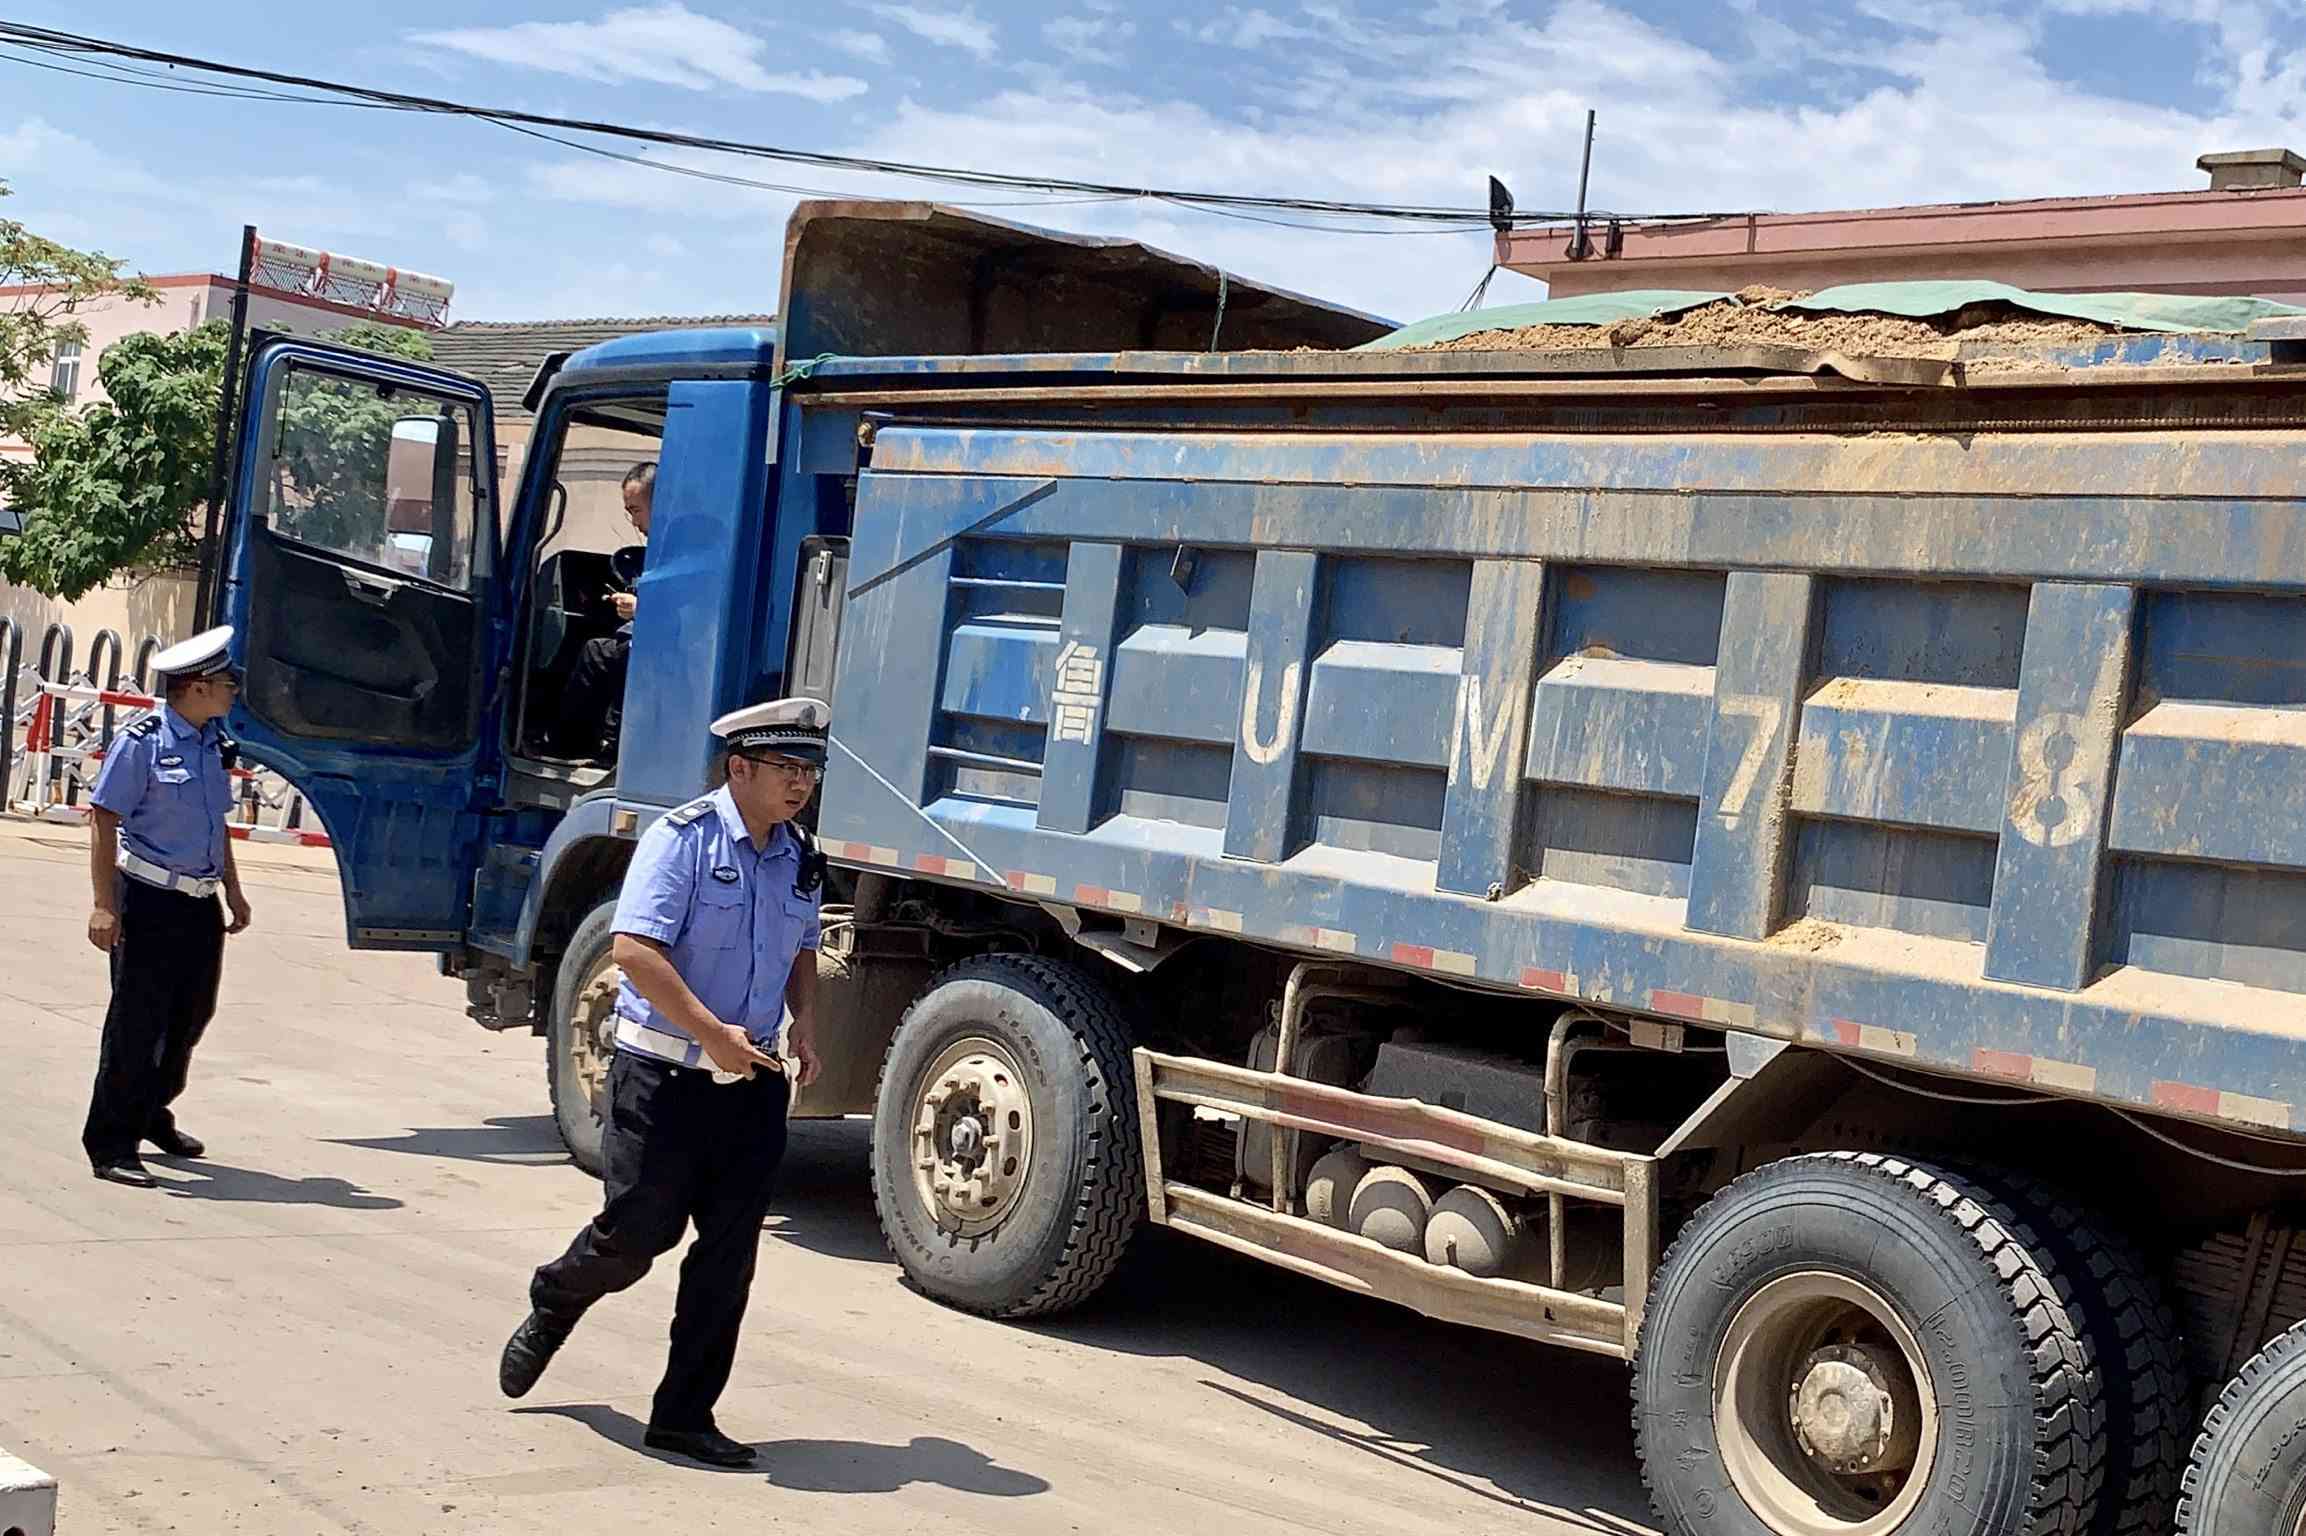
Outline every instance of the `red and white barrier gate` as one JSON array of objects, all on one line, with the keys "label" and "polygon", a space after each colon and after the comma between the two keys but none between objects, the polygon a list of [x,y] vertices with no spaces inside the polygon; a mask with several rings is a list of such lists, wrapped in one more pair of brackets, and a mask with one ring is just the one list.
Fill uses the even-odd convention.
[{"label": "red and white barrier gate", "polygon": [[[23,796],[8,808],[47,822],[78,823],[85,819],[89,807],[74,800],[76,778],[91,785],[108,745],[68,746],[62,744],[70,726],[68,705],[138,710],[154,708],[159,700],[133,691],[41,682],[26,734],[24,748],[25,776]],[[278,793],[267,793],[263,782],[277,777],[256,769],[236,768],[230,774],[240,787],[239,804],[246,819],[226,822],[228,834],[235,839],[323,848],[333,846],[326,832],[305,830],[301,825],[306,807],[301,795],[283,783]],[[266,808],[281,811],[283,825],[267,826],[259,819]]]}]

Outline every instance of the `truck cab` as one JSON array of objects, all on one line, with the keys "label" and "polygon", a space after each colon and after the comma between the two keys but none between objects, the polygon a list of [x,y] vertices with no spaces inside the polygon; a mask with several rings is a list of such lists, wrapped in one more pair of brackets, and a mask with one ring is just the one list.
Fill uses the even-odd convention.
[{"label": "truck cab", "polygon": [[[247,687],[232,723],[248,755],[294,781],[324,823],[338,853],[351,946],[435,952],[483,1027],[547,1035],[556,1116],[578,1162],[596,1168],[615,975],[606,921],[639,831],[706,788],[711,720],[728,709],[798,691],[830,696],[848,527],[867,424],[864,411],[799,412],[790,390],[826,355],[999,354],[1030,371],[1032,354],[1127,347],[1351,345],[1383,332],[1382,323],[1125,242],[1065,238],[921,204],[806,203],[789,225],[779,325],[633,334],[547,363],[527,392],[535,423],[516,485],[501,485],[494,405],[484,386],[449,371],[284,335],[255,338],[237,446],[221,616],[237,627]],[[845,1043],[795,1112],[835,1116],[868,1108],[877,1059],[917,971],[900,956],[866,991],[877,1022],[835,1032]],[[571,684],[588,660],[628,645],[623,686],[604,719]],[[827,1005],[837,1012],[851,996],[843,935],[855,879],[835,871]],[[620,491],[640,465],[654,466],[646,537],[628,520]]]}]

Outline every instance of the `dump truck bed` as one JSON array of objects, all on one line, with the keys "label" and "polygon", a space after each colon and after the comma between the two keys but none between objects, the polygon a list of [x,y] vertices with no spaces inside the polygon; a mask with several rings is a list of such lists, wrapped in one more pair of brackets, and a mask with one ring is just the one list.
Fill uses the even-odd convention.
[{"label": "dump truck bed", "polygon": [[860,431],[870,447],[855,504],[822,835],[836,860],[1058,905],[1148,946],[1204,934],[1711,1026],[2063,1095],[2280,1133],[2306,1127],[2306,404],[2288,339],[2138,337],[1975,359],[1852,358],[1770,348],[1515,352],[1179,354],[827,361],[805,387],[812,430]]}]

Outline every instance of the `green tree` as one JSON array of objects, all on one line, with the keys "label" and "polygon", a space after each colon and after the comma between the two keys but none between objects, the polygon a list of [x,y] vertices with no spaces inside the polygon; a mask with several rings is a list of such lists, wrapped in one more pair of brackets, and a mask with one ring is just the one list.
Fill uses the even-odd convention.
[{"label": "green tree", "polygon": [[[0,218],[0,287],[25,289],[0,309],[0,433],[30,437],[54,403],[47,389],[47,373],[61,346],[86,340],[86,329],[75,315],[91,304],[113,296],[150,304],[158,297],[141,279],[121,275],[122,261],[97,253],[79,251],[35,234],[18,221]],[[0,180],[0,199],[11,194],[5,182]]]},{"label": "green tree", "polygon": [[[388,533],[388,467],[396,423],[412,415],[424,415],[430,402],[411,400],[403,391],[301,370],[291,375],[280,399],[280,424],[269,469],[272,480],[268,507],[282,533],[313,545],[380,558]],[[329,340],[414,362],[430,361],[430,340],[412,329],[362,321],[330,334]]]},{"label": "green tree", "polygon": [[[22,532],[0,544],[0,578],[74,600],[121,570],[189,565],[197,556],[196,525],[207,493],[228,328],[220,319],[181,334],[133,334],[104,349],[97,372],[107,398],[78,411],[50,409],[33,425],[33,461],[10,470],[5,492],[23,518]],[[369,496],[381,496],[394,407],[369,389],[310,376],[316,386],[288,401],[282,443],[285,476],[315,505],[356,507],[365,475]],[[414,361],[430,358],[429,340],[409,328],[358,322],[325,338]]]}]

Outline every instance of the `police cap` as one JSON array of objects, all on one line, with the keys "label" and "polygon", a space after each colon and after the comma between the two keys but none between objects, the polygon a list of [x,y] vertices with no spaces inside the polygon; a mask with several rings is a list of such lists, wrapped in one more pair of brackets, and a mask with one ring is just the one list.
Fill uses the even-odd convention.
[{"label": "police cap", "polygon": [[155,653],[151,664],[154,674],[165,682],[180,682],[232,671],[230,647],[235,631],[231,625],[220,625]]},{"label": "police cap", "polygon": [[825,762],[830,709],[827,703],[811,697],[795,697],[742,708],[714,720],[710,728],[730,752],[757,752],[772,753],[820,765]]}]

